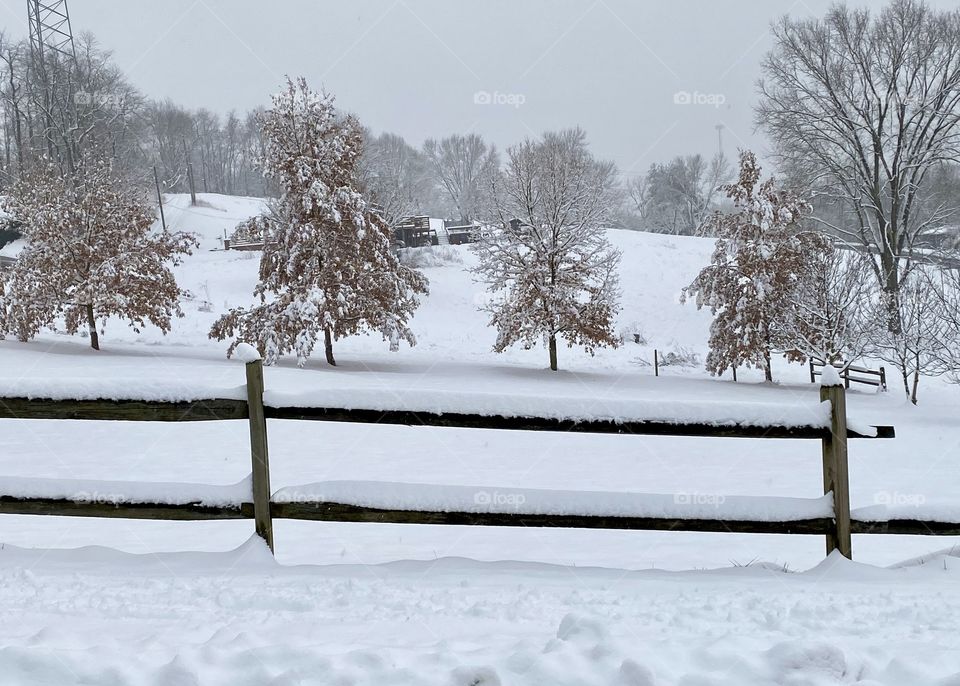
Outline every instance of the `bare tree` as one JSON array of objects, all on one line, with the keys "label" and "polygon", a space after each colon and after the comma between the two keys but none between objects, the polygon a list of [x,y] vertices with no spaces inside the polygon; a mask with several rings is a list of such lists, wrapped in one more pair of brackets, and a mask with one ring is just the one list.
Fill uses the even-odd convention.
[{"label": "bare tree", "polygon": [[360,160],[358,172],[361,184],[368,199],[379,207],[380,212],[389,227],[394,228],[404,217],[422,212],[429,194],[432,181],[428,161],[398,134],[384,133],[374,138],[368,134]]},{"label": "bare tree", "polygon": [[500,352],[519,341],[527,350],[542,340],[548,346],[551,370],[557,371],[557,337],[564,337],[569,346],[580,345],[592,353],[595,347],[619,345],[611,323],[619,307],[618,267],[621,254],[607,242],[604,227],[609,212],[619,199],[614,164],[595,160],[588,151],[584,132],[578,129],[546,134],[541,141],[528,140],[509,150],[506,170],[494,179],[492,220],[499,228],[477,242],[475,249],[480,261],[475,270],[494,296],[487,309],[498,334],[494,350]]},{"label": "bare tree", "polygon": [[459,214],[461,220],[470,221],[477,217],[485,203],[484,192],[488,185],[486,181],[499,166],[499,156],[494,146],[488,144],[477,134],[450,136],[439,141],[428,139],[424,144],[424,153],[432,166],[437,183],[445,190],[453,206]]},{"label": "bare tree", "polygon": [[[880,345],[879,354],[880,358],[900,369],[905,394],[913,404],[917,404],[920,376],[938,376],[951,371],[950,359],[943,351],[957,345],[956,332],[944,311],[944,301],[937,294],[926,268],[921,267],[911,272],[902,284],[897,303],[897,314],[900,327],[898,331],[886,331]],[[877,310],[889,311],[889,304],[881,302]]]},{"label": "bare tree", "polygon": [[876,301],[876,289],[865,257],[853,251],[839,249],[831,243],[826,243],[822,249],[806,256],[808,269],[804,279],[800,280],[789,303],[790,314],[780,320],[776,337],[785,350],[791,350],[793,359],[802,360],[811,358],[825,364],[851,364],[869,351],[875,350],[882,332],[878,330],[876,314],[872,304]]},{"label": "bare tree", "polygon": [[889,329],[898,330],[898,299],[901,286],[909,274],[918,242],[927,230],[940,224],[949,209],[923,195],[928,174],[939,163],[958,159],[960,142],[960,11],[936,11],[920,0],[894,0],[875,16],[868,10],[835,5],[823,19],[782,19],[773,27],[775,47],[764,59],[757,119],[774,141],[779,160],[797,178],[806,179],[815,191],[840,201],[850,211],[842,224],[819,217],[837,235],[873,255],[873,272],[887,296]]}]

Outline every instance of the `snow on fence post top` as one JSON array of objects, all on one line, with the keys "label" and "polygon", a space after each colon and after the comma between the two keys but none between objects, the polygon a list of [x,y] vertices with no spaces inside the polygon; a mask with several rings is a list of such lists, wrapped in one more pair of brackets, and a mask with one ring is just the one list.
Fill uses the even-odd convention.
[{"label": "snow on fence post top", "polygon": [[248,364],[258,361],[262,359],[256,348],[249,344],[245,343],[240,343],[235,348],[234,353],[238,359]]},{"label": "snow on fence post top", "polygon": [[838,372],[831,364],[825,364],[822,371],[821,378],[821,387],[842,386],[842,382]]}]

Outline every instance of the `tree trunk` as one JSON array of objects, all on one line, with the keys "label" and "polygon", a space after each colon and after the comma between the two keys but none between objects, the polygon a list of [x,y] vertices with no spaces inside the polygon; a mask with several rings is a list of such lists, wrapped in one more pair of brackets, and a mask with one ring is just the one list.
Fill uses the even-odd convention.
[{"label": "tree trunk", "polygon": [[765,381],[769,382],[773,381],[772,373],[771,354],[768,348],[767,350],[764,351],[764,365]]},{"label": "tree trunk", "polygon": [[558,371],[557,352],[557,343],[556,336],[552,334],[549,338],[549,345],[550,367],[551,371]]},{"label": "tree trunk", "polygon": [[95,350],[100,351],[98,334],[96,326],[95,316],[93,306],[92,304],[87,304],[86,307],[87,320],[91,346]]},{"label": "tree trunk", "polygon": [[324,338],[325,354],[327,363],[332,366],[336,366],[336,362],[334,357],[333,350],[332,330],[328,325],[324,330]]},{"label": "tree trunk", "polygon": [[912,390],[910,398],[913,405],[918,405],[918,396],[917,398],[919,379],[919,370],[916,370],[913,375]]}]

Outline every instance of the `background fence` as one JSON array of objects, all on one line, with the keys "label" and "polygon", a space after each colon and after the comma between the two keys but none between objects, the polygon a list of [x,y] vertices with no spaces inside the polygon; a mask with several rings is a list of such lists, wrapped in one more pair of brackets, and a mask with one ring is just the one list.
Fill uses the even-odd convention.
[{"label": "background fence", "polygon": [[[828,553],[834,549],[851,558],[851,533],[960,535],[960,523],[907,519],[864,521],[851,518],[847,451],[848,439],[893,439],[894,427],[880,426],[865,434],[848,428],[844,386],[821,387],[821,401],[829,404],[829,423],[800,426],[694,423],[560,419],[541,417],[494,416],[464,413],[425,413],[400,409],[387,411],[328,407],[265,407],[262,361],[257,360],[246,363],[246,400],[223,399],[177,402],[0,398],[0,418],[179,422],[248,419],[252,468],[252,492],[240,502],[213,504],[200,500],[175,504],[134,500],[115,502],[80,500],[32,493],[0,494],[0,513],[172,520],[254,519],[256,532],[274,549],[273,518],[325,521],[498,526],[548,527],[824,535]],[[415,507],[373,507],[344,500],[271,497],[267,419],[308,420],[482,429],[731,438],[820,440],[823,469],[823,491],[833,507],[815,514],[777,518],[739,514],[720,508],[709,517],[695,511],[692,515],[650,516],[525,512],[522,504],[508,511],[467,508],[449,511],[419,509]],[[756,497],[749,500],[758,503],[783,499]]]}]

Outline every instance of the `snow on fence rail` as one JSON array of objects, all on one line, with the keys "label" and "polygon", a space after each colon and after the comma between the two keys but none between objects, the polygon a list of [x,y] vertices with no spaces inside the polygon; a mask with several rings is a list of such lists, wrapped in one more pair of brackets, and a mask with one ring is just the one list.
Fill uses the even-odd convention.
[{"label": "snow on fence rail", "polygon": [[[383,398],[333,395],[298,396],[264,393],[262,363],[255,351],[238,351],[246,365],[245,397],[153,400],[59,399],[0,397],[0,418],[160,421],[248,420],[252,461],[251,479],[232,486],[0,478],[0,513],[18,514],[190,520],[253,518],[257,533],[274,549],[272,519],[284,518],[322,521],[806,534],[825,535],[828,553],[835,549],[851,557],[851,533],[960,534],[960,517],[938,512],[927,520],[889,518],[873,509],[851,517],[847,460],[847,439],[894,438],[893,427],[848,426],[843,385],[833,368],[825,370],[820,404],[796,408],[794,413],[772,412],[760,404],[683,406],[660,403],[644,405],[649,411],[645,418],[549,416],[539,405],[505,406],[499,403],[476,406],[457,402],[457,396],[401,401],[401,410],[381,405]],[[698,494],[671,495],[504,489],[367,482],[328,482],[271,490],[266,423],[268,418],[491,429],[714,437],[817,439],[821,441],[825,496],[816,499],[733,496],[707,502]]]}]

